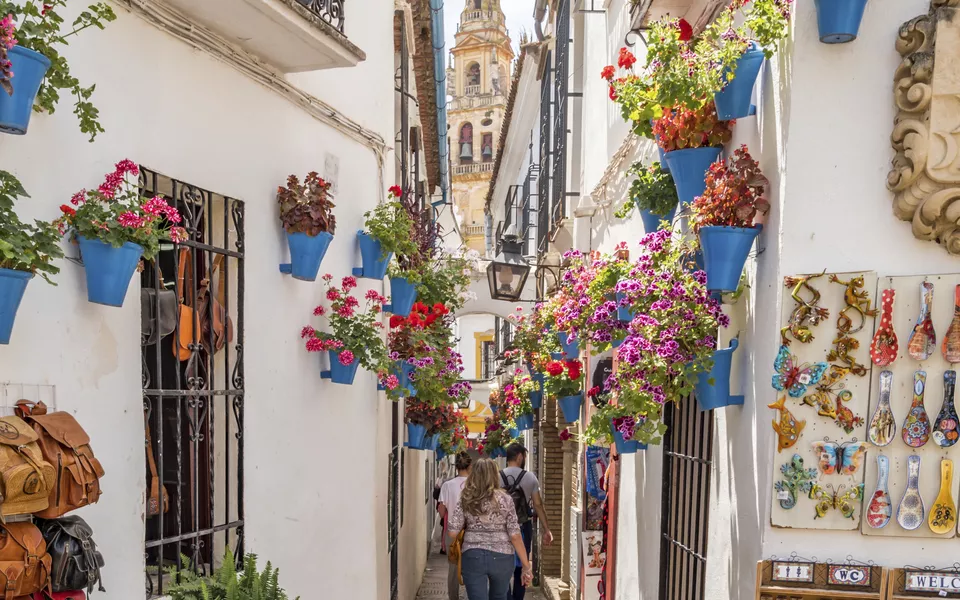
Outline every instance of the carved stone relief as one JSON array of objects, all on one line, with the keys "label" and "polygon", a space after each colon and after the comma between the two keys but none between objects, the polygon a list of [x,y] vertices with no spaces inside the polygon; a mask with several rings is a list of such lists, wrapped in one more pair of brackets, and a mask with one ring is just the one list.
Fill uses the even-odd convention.
[{"label": "carved stone relief", "polygon": [[911,221],[913,234],[919,239],[938,241],[952,254],[960,254],[960,0],[931,0],[929,12],[904,23],[899,31],[895,47],[903,58],[894,76],[894,95],[898,112],[891,137],[892,145],[896,153],[887,180],[887,187],[895,193],[894,214],[902,220]]}]

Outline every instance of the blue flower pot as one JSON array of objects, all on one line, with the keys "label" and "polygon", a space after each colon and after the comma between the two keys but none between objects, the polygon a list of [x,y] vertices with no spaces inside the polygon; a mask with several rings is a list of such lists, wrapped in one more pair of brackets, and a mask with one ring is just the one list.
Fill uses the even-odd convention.
[{"label": "blue flower pot", "polygon": [[624,340],[625,339],[616,339],[612,341],[612,347],[614,348],[618,348],[623,344]]},{"label": "blue flower pot", "polygon": [[715,351],[713,358],[715,364],[709,373],[702,373],[698,375],[698,380],[695,387],[695,394],[700,409],[705,411],[724,407],[744,404],[744,396],[730,396],[730,380],[732,357],[739,344],[737,339],[733,339],[727,349]]},{"label": "blue flower pot", "polygon": [[408,446],[412,449],[424,449],[426,433],[426,428],[422,425],[414,423],[407,423],[407,430]]},{"label": "blue flower pot", "polygon": [[700,245],[703,251],[704,270],[707,274],[707,289],[711,291],[732,292],[737,290],[745,262],[754,242],[763,227],[759,225],[751,228],[740,228],[721,226],[702,227],[699,232]]},{"label": "blue flower pot", "polygon": [[437,433],[429,436],[425,436],[424,450],[437,451],[438,446],[440,435],[441,434]]},{"label": "blue flower pot", "polygon": [[542,407],[543,394],[541,389],[541,391],[534,391],[529,394],[529,398],[532,408],[536,410]]},{"label": "blue flower pot", "polygon": [[533,413],[526,414],[516,417],[515,421],[518,429],[522,431],[532,430],[534,422],[533,421]]},{"label": "blue flower pot", "polygon": [[563,360],[564,358],[564,353],[562,352],[551,352],[550,355],[553,360]]},{"label": "blue flower pot", "polygon": [[751,40],[745,53],[738,59],[734,72],[734,79],[728,82],[722,91],[715,93],[715,101],[719,120],[727,121],[745,117],[755,114],[756,109],[751,104],[753,88],[765,58],[764,53],[756,43]]},{"label": "blue flower pot", "polygon": [[518,428],[514,427],[507,430],[508,435],[511,439],[515,439],[519,437],[520,430]]},{"label": "blue flower pot", "polygon": [[330,370],[321,372],[321,378],[330,378],[333,383],[345,385],[352,385],[359,365],[359,360],[355,357],[352,363],[346,366],[341,364],[339,360],[339,352],[333,350],[329,350]]},{"label": "blue flower pot", "polygon": [[34,273],[7,269],[0,269],[0,345],[9,344],[16,315],[28,283],[34,277]]},{"label": "blue flower pot", "polygon": [[568,334],[565,332],[558,332],[557,334],[564,357],[569,360],[577,359],[579,357],[580,349],[577,341],[568,342]]},{"label": "blue flower pot", "polygon": [[861,21],[863,16],[867,0],[815,0],[818,17],[818,26],[821,43],[834,44],[851,42],[857,38]]},{"label": "blue flower pot", "polygon": [[661,165],[661,170],[667,173],[670,173],[670,169],[668,165],[665,160],[665,153],[663,149],[658,145],[659,161]]},{"label": "blue flower pot", "polygon": [[666,215],[658,215],[646,210],[640,210],[641,221],[643,222],[645,234],[653,233],[662,229],[661,225],[664,220],[671,224],[676,214],[676,206]]},{"label": "blue flower pot", "polygon": [[389,262],[392,257],[392,252],[382,257],[382,247],[380,242],[371,236],[362,231],[358,231],[357,235],[361,254],[362,268],[352,270],[355,276],[373,279],[382,280],[386,273]]},{"label": "blue flower pot", "polygon": [[94,303],[117,307],[122,306],[131,280],[143,253],[143,248],[136,244],[129,242],[118,248],[96,239],[87,239],[81,236],[77,236],[86,277],[88,301]]},{"label": "blue flower pot", "polygon": [[394,374],[398,377],[399,383],[399,387],[406,389],[409,396],[415,396],[417,393],[416,389],[410,379],[410,375],[415,371],[415,366],[404,360],[400,360],[395,362]]},{"label": "blue flower pot", "polygon": [[583,400],[583,393],[559,398],[558,403],[560,406],[565,422],[574,423],[578,421],[580,417]]},{"label": "blue flower pot", "polygon": [[410,284],[406,278],[391,277],[391,304],[384,308],[395,315],[403,317],[408,317],[417,298],[418,291],[416,284]]},{"label": "blue flower pot", "polygon": [[300,232],[298,233],[286,233],[291,257],[291,263],[279,265],[281,272],[290,274],[296,279],[306,281],[315,281],[317,277],[321,263],[334,236],[326,231],[313,236]]},{"label": "blue flower pot", "polygon": [[680,204],[689,204],[698,196],[703,195],[705,188],[705,176],[710,167],[721,155],[722,148],[716,147],[702,147],[702,148],[674,150],[665,154],[665,162],[669,165],[677,190]]},{"label": "blue flower pot", "polygon": [[447,455],[445,451],[441,448],[436,449],[436,460],[438,461],[442,461]]},{"label": "blue flower pot", "polygon": [[17,135],[22,135],[26,134],[36,96],[47,71],[51,64],[50,60],[41,53],[17,45],[8,51],[8,57],[11,63],[14,76],[11,80],[14,90],[12,96],[4,92],[0,93],[0,131]]},{"label": "blue flower pot", "polygon": [[647,445],[634,440],[625,440],[622,435],[613,425],[613,421],[611,418],[611,431],[618,454],[634,454],[639,450],[643,450],[647,449]]},{"label": "blue flower pot", "polygon": [[616,299],[618,306],[617,310],[618,320],[622,322],[630,322],[633,318],[633,313],[629,306],[621,306],[620,303],[626,296],[623,292],[616,292]]},{"label": "blue flower pot", "polygon": [[504,448],[497,448],[490,453],[491,458],[495,459],[498,458],[504,457],[506,456],[506,452]]}]

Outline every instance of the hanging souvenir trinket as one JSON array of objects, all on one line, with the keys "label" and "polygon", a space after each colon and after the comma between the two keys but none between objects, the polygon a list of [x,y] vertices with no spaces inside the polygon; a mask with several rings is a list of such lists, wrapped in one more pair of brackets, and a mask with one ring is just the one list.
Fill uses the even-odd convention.
[{"label": "hanging souvenir trinket", "polygon": [[776,372],[772,379],[772,387],[778,391],[787,392],[792,398],[802,398],[807,392],[807,388],[820,382],[828,366],[827,364],[822,362],[810,364],[797,365],[796,358],[790,354],[788,347],[784,345],[780,347],[774,366]]},{"label": "hanging souvenir trinket", "polygon": [[813,393],[803,398],[802,403],[818,408],[818,415],[832,418],[846,433],[850,433],[865,422],[863,418],[854,414],[848,406],[852,400],[853,396],[851,391],[844,389],[845,385],[843,380],[849,372],[848,368],[835,365],[830,365],[829,369],[815,389]]},{"label": "hanging souvenir trinket", "polygon": [[949,370],[944,373],[944,393],[942,406],[934,425],[932,436],[936,445],[942,448],[949,448],[956,444],[960,435],[960,421],[955,406],[954,397],[957,377],[955,370]]},{"label": "hanging souvenir trinket", "polygon": [[881,315],[880,322],[871,344],[870,353],[872,362],[878,366],[883,367],[889,366],[896,360],[899,350],[899,345],[897,336],[893,326],[893,309],[896,291],[892,289],[885,289],[881,295]]},{"label": "hanging souvenir trinket", "polygon": [[960,285],[955,286],[955,301],[954,314],[952,320],[944,337],[942,345],[942,353],[946,361],[952,364],[960,363]]},{"label": "hanging souvenir trinket", "polygon": [[[829,311],[819,306],[821,293],[810,284],[811,280],[824,276],[825,271],[819,274],[784,278],[785,287],[792,288],[791,297],[797,304],[790,316],[786,326],[781,329],[781,335],[782,345],[786,346],[790,344],[790,340],[787,336],[788,332],[792,338],[802,343],[807,343],[814,339],[810,326],[816,326],[829,316]],[[808,301],[800,295],[804,289],[810,292],[811,297]]]},{"label": "hanging souvenir trinket", "polygon": [[872,528],[877,529],[885,527],[890,521],[892,514],[892,505],[889,493],[888,481],[889,473],[889,458],[881,454],[877,456],[877,466],[878,476],[876,489],[870,501],[865,514],[867,524]]},{"label": "hanging souvenir trinket", "polygon": [[786,397],[781,397],[778,401],[767,406],[780,412],[779,422],[775,419],[772,423],[773,428],[778,436],[778,452],[791,447],[796,444],[806,424],[805,420],[796,419],[786,407],[785,404]]},{"label": "hanging souvenir trinket", "polygon": [[957,525],[956,506],[952,494],[953,472],[953,461],[944,457],[941,461],[941,484],[939,493],[929,513],[928,524],[933,533],[942,535],[951,532]]},{"label": "hanging souvenir trinket", "polygon": [[827,361],[844,363],[845,367],[853,374],[861,377],[866,375],[867,371],[866,367],[860,363],[852,353],[860,348],[860,342],[855,338],[848,336],[841,332],[833,342],[834,347],[829,352],[827,356]]},{"label": "hanging souvenir trinket", "polygon": [[915,374],[914,392],[913,401],[909,412],[903,422],[901,432],[904,443],[913,448],[919,448],[926,444],[930,436],[930,422],[924,404],[924,396],[926,376],[926,371],[918,370]]},{"label": "hanging souvenir trinket", "polygon": [[835,423],[843,429],[845,433],[851,433],[858,427],[864,424],[864,419],[854,413],[849,407],[844,405],[844,403],[850,404],[853,399],[852,391],[844,390],[837,395],[836,405],[837,403]]},{"label": "hanging souvenir trinket", "polygon": [[872,444],[881,447],[888,445],[893,439],[896,428],[896,424],[890,403],[893,375],[891,371],[883,371],[880,375],[880,388],[878,405],[871,420],[867,436]]},{"label": "hanging souvenir trinket", "polygon": [[854,519],[856,509],[863,497],[863,482],[845,490],[845,486],[841,485],[834,491],[832,484],[821,485],[820,483],[814,483],[808,496],[815,501],[815,519],[824,517],[829,513],[831,508],[837,509],[844,518]]},{"label": "hanging souvenir trinket", "polygon": [[908,341],[908,354],[915,360],[922,361],[928,359],[936,349],[936,336],[931,316],[934,284],[926,281],[921,284],[921,308],[918,320]]},{"label": "hanging souvenir trinket", "polygon": [[908,460],[907,488],[900,502],[897,513],[897,521],[904,530],[914,530],[920,527],[924,520],[924,508],[922,498],[918,490],[921,459],[919,455],[909,455]]},{"label": "hanging souvenir trinket", "polygon": [[815,468],[805,468],[803,458],[798,454],[794,454],[790,461],[781,465],[780,469],[785,479],[776,482],[775,487],[780,507],[785,510],[795,508],[800,493],[805,494],[809,493],[817,472]]},{"label": "hanging souvenir trinket", "polygon": [[[844,295],[845,307],[839,312],[837,325],[839,333],[848,334],[856,333],[862,330],[866,323],[866,318],[876,316],[877,310],[871,307],[868,291],[864,289],[865,281],[863,276],[852,277],[849,281],[842,281],[833,273],[828,279],[832,282],[847,286]],[[854,329],[854,321],[850,314],[857,315],[856,327]]]},{"label": "hanging souvenir trinket", "polygon": [[865,454],[867,446],[864,442],[860,442],[855,439],[844,443],[833,442],[828,440],[813,442],[811,447],[818,455],[818,465],[821,472],[825,475],[833,475],[837,474],[851,476],[855,475],[862,463],[862,459]]}]

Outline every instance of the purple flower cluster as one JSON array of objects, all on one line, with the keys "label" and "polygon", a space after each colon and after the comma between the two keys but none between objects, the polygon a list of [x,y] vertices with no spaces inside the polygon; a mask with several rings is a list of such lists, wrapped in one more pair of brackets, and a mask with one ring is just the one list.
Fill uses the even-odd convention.
[{"label": "purple flower cluster", "polygon": [[470,383],[466,381],[458,381],[449,388],[447,393],[450,398],[457,399],[464,398],[470,395],[472,391],[472,387]]}]

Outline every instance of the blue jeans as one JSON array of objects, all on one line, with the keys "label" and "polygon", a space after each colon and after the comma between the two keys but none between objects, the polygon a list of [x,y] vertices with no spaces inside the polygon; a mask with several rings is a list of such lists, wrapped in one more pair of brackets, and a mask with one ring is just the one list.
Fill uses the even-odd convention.
[{"label": "blue jeans", "polygon": [[514,566],[514,555],[498,553],[480,549],[470,549],[463,553],[461,573],[469,600],[507,600],[508,596],[510,580],[513,574]]},{"label": "blue jeans", "polygon": [[[519,558],[515,559],[515,569],[513,581],[512,594],[510,597],[513,600],[523,600],[525,596],[525,588],[522,584],[522,568],[519,564]],[[532,563],[531,551],[533,531],[533,522],[530,520],[521,526],[521,533],[528,558]]]}]

